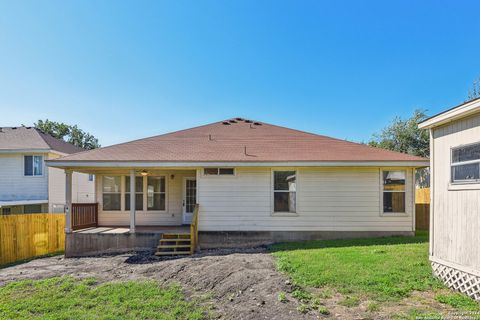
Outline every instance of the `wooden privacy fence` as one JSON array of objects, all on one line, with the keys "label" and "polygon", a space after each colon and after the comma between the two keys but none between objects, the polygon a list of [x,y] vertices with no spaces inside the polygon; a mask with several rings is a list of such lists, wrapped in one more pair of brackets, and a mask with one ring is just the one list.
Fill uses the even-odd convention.
[{"label": "wooden privacy fence", "polygon": [[424,188],[422,189],[416,189],[415,202],[415,225],[417,230],[429,230],[429,226],[430,204],[430,188]]},{"label": "wooden privacy fence", "polygon": [[64,232],[65,224],[65,214],[60,214],[44,213],[40,214],[0,215],[0,265],[47,254],[56,252],[63,251],[65,246],[65,236]]},{"label": "wooden privacy fence", "polygon": [[92,227],[97,227],[98,223],[98,203],[72,203],[72,230],[76,230],[81,229]]}]

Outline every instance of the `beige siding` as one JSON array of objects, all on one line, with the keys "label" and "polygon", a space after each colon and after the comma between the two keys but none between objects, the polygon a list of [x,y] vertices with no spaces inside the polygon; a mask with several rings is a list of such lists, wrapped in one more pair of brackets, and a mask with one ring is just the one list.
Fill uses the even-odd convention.
[{"label": "beige siding", "polygon": [[433,256],[449,262],[452,262],[479,270],[480,266],[480,185],[470,186],[477,189],[463,190],[450,186],[450,151],[452,147],[476,142],[480,142],[480,115],[476,115],[433,129],[433,175],[434,179],[433,186],[433,233],[432,238]]},{"label": "beige siding", "polygon": [[[53,206],[63,206],[65,203],[65,174],[63,169],[48,167],[48,189],[49,211],[53,213]],[[74,172],[72,179],[72,202],[77,203],[88,203],[95,202],[95,183],[88,180],[88,174]],[[59,156],[54,154],[50,154],[49,159],[59,158]]]},{"label": "beige siding", "polygon": [[413,183],[412,170],[407,169],[406,215],[381,216],[380,168],[296,168],[298,173],[297,184],[297,216],[281,216],[272,214],[272,168],[236,168],[236,176],[199,176],[198,189],[200,208],[200,230],[205,231],[410,231],[414,230],[413,219]]},{"label": "beige siding", "polygon": [[[182,225],[183,208],[182,204],[183,198],[183,177],[196,177],[196,171],[155,171],[153,175],[166,175],[166,211],[162,212],[150,211],[136,211],[136,225],[140,226],[157,225]],[[97,175],[97,200],[99,204],[99,225],[108,226],[128,226],[130,222],[129,217],[129,211],[103,211],[102,186],[102,175]],[[124,208],[124,202],[122,196],[122,208]],[[124,180],[121,187],[124,188]],[[109,175],[117,175],[113,173]],[[174,176],[172,180],[172,175]]]}]

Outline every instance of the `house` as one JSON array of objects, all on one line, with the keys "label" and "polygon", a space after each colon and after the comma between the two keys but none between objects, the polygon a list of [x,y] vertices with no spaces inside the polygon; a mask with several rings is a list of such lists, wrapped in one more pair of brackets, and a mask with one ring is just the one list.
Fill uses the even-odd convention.
[{"label": "house", "polygon": [[[150,248],[158,243],[160,237],[154,235],[154,229],[159,232],[178,231],[181,225],[190,225],[195,205],[198,204],[198,229],[201,248],[225,246],[250,246],[278,241],[397,235],[412,235],[415,229],[414,182],[414,168],[428,166],[427,159],[264,123],[240,118],[236,118],[197,127],[84,152],[48,161],[49,166],[66,170],[67,181],[72,172],[95,174],[98,206],[98,228],[75,232],[72,220],[67,220],[67,255]],[[67,204],[72,202],[67,193]],[[180,237],[181,233],[172,236]]]},{"label": "house", "polygon": [[430,260],[435,274],[443,280],[450,287],[465,293],[474,298],[480,300],[480,188],[480,98],[462,104],[428,119],[421,123],[419,127],[430,131],[431,176],[430,245]]},{"label": "house", "polygon": [[[53,159],[84,150],[44,133],[34,127],[0,127],[0,214],[40,213],[53,212],[63,213],[65,204],[65,175],[63,170],[45,167],[45,160]],[[94,179],[92,175],[76,173],[73,177],[73,184],[72,201],[77,202],[94,202]]]}]

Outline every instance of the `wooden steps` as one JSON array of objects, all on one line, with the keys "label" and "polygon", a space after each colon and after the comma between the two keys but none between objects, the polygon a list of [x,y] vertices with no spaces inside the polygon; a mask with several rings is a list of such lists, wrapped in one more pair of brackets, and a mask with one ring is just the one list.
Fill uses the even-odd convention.
[{"label": "wooden steps", "polygon": [[190,233],[166,233],[161,235],[162,237],[159,242],[155,255],[160,256],[190,255],[191,253],[191,238]]}]

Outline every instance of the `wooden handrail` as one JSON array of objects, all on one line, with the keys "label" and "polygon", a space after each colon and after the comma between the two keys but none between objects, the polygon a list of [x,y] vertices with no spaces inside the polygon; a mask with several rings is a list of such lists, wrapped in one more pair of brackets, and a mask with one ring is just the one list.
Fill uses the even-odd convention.
[{"label": "wooden handrail", "polygon": [[191,244],[190,253],[192,254],[195,252],[198,245],[198,222],[199,204],[196,204],[194,208],[191,225],[190,226],[190,232]]}]

